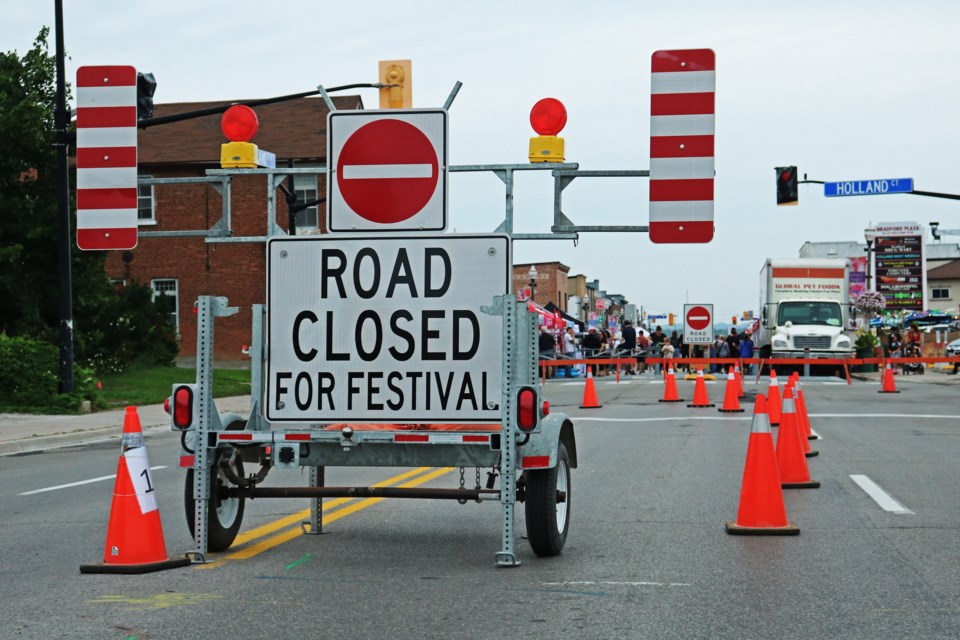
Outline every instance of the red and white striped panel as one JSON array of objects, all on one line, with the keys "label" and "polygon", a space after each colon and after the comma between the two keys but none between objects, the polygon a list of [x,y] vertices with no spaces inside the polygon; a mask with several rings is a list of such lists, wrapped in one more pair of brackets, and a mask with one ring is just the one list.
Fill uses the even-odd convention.
[{"label": "red and white striped panel", "polygon": [[715,53],[709,49],[656,51],[652,57],[651,98],[650,194],[649,232],[651,241],[657,243],[704,243],[712,240],[714,231]]},{"label": "red and white striped panel", "polygon": [[84,250],[133,249],[137,244],[137,72],[133,66],[85,66],[77,69],[77,245]]}]

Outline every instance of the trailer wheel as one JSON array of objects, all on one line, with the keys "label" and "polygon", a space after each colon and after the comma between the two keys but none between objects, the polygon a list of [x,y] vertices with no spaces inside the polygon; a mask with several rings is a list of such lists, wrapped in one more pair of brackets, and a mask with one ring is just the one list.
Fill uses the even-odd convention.
[{"label": "trailer wheel", "polygon": [[[569,458],[565,444],[561,441],[558,446],[557,465],[550,470],[526,471],[525,508],[527,534],[532,549],[539,556],[555,556],[560,554],[564,546],[569,527],[571,500],[571,490]],[[562,493],[565,499],[558,501],[558,493]]]},{"label": "trailer wheel", "polygon": [[[210,498],[208,506],[207,549],[212,552],[224,551],[230,547],[239,532],[244,511],[244,498],[217,499],[218,487],[231,484],[220,465],[220,458],[228,453],[218,449],[210,475]],[[195,529],[195,502],[193,494],[194,469],[188,469],[185,480],[184,490],[186,519],[192,536]],[[244,477],[243,466],[239,456],[233,456],[231,464],[233,473],[240,478]]]}]

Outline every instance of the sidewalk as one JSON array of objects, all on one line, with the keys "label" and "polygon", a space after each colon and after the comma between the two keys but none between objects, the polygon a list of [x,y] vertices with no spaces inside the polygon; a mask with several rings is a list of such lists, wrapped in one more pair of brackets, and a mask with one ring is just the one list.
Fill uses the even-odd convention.
[{"label": "sidewalk", "polygon": [[[56,415],[0,414],[0,456],[22,453],[37,452],[66,446],[121,439],[125,408],[112,410],[80,415]],[[170,429],[170,416],[164,412],[161,404],[138,407],[138,414],[145,436]],[[250,409],[250,395],[216,399],[216,405],[219,411],[233,411],[246,415]]]}]

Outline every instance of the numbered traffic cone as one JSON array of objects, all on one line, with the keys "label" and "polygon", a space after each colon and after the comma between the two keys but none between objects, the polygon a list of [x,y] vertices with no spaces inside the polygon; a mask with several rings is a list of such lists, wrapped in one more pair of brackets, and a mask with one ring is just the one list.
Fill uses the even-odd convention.
[{"label": "numbered traffic cone", "polygon": [[737,391],[738,398],[744,398],[745,396],[743,381],[742,373],[739,364],[734,366],[734,371],[738,386],[738,393]]},{"label": "numbered traffic cone", "polygon": [[[813,434],[805,402],[805,396],[800,381],[799,374],[794,374],[795,405],[798,423],[800,428],[801,438],[805,438],[808,440],[815,440],[819,438]],[[814,451],[813,456],[819,453]]]},{"label": "numbered traffic cone", "polygon": [[689,404],[686,406],[693,408],[707,408],[714,407],[715,404],[710,403],[705,384],[705,380],[702,368],[698,368],[698,370],[695,385],[695,390],[693,404]]},{"label": "numbered traffic cone", "polygon": [[187,557],[170,559],[167,555],[164,542],[159,510],[138,415],[135,407],[127,407],[124,420],[121,455],[119,459],[107,532],[103,564],[80,566],[80,573],[113,573],[136,574],[189,565],[191,560]]},{"label": "numbered traffic cone", "polygon": [[739,400],[736,377],[732,368],[728,367],[727,385],[726,385],[724,401],[722,407],[717,411],[728,413],[737,413],[745,411],[739,406]]},{"label": "numbered traffic cone", "polygon": [[800,528],[788,521],[774,449],[774,444],[767,414],[766,399],[762,394],[757,394],[743,475],[737,519],[726,523],[726,532],[735,535],[798,535]]},{"label": "numbered traffic cone", "polygon": [[781,420],[782,404],[780,393],[779,384],[777,379],[775,370],[771,369],[770,372],[767,400],[769,416],[770,426],[779,426]]},{"label": "numbered traffic cone", "polygon": [[586,383],[583,402],[579,407],[583,409],[590,408],[599,408],[602,406],[598,402],[592,371],[592,368],[588,366],[587,371]]},{"label": "numbered traffic cone", "polygon": [[679,396],[674,372],[671,365],[666,375],[665,384],[664,397],[658,402],[669,403],[680,402],[684,401]]},{"label": "numbered traffic cone", "polygon": [[784,394],[782,420],[777,439],[776,448],[776,454],[780,475],[781,485],[784,489],[797,488],[817,488],[821,485],[819,481],[812,481],[806,461],[796,419],[795,407],[792,387],[787,387]]},{"label": "numbered traffic cone", "polygon": [[900,393],[896,388],[896,386],[893,375],[893,370],[889,364],[887,364],[884,373],[882,388],[878,393]]}]

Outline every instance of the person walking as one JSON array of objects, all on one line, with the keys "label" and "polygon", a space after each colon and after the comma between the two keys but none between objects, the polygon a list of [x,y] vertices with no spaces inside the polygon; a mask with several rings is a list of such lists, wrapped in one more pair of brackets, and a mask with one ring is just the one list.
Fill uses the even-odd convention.
[{"label": "person walking", "polygon": [[[565,358],[572,359],[575,357],[577,349],[577,344],[573,327],[568,327],[564,333],[563,340],[563,354]],[[569,378],[572,377],[572,365],[566,365],[564,369],[565,377]]]},{"label": "person walking", "polygon": [[[582,348],[584,353],[584,357],[588,359],[595,359],[602,347],[599,335],[598,337],[596,328],[590,327],[587,334],[582,338]],[[595,375],[600,375],[599,372],[595,371]]]},{"label": "person walking", "polygon": [[[633,326],[631,321],[628,319],[623,321],[623,327],[621,333],[621,341],[618,348],[619,356],[623,358],[629,358],[633,353],[637,346],[637,333]],[[628,362],[625,366],[625,375],[634,375],[635,369],[632,362]]]},{"label": "person walking", "polygon": [[646,366],[646,351],[651,345],[650,339],[649,339],[644,331],[640,330],[637,337],[637,346],[638,350],[637,363],[639,370],[639,374],[641,375],[645,372]]},{"label": "person walking", "polygon": [[[548,327],[543,326],[538,340],[539,356],[541,360],[554,360],[556,356],[556,347],[554,334]],[[554,367],[542,367],[544,378],[554,378]]]},{"label": "person walking", "polygon": [[[746,329],[744,333],[744,337],[740,344],[740,359],[752,359],[754,356],[754,346],[750,329]],[[744,375],[752,375],[753,365],[751,364],[744,363]]]}]

